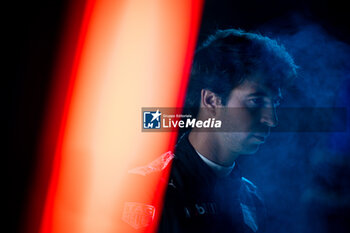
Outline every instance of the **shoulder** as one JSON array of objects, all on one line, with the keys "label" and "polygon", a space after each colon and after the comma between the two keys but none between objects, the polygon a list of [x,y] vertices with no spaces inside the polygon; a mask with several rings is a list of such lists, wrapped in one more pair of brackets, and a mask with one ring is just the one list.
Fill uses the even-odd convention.
[{"label": "shoulder", "polygon": [[159,196],[163,194],[163,188],[166,187],[168,168],[170,168],[174,156],[172,152],[168,151],[147,164],[130,169],[125,176],[123,181],[125,185],[118,195],[120,195],[122,204],[118,214],[120,217],[118,221],[120,221],[120,226],[128,230],[128,232],[139,232],[139,229],[145,229],[145,227],[154,227],[155,220],[159,218],[161,211],[158,211],[161,205]]},{"label": "shoulder", "polygon": [[257,191],[257,186],[251,181],[244,177],[241,177],[241,180],[243,184],[248,191],[252,192],[252,193]]},{"label": "shoulder", "polygon": [[138,166],[140,167],[133,168],[128,171],[129,174],[134,174],[138,175],[145,176],[155,173],[161,172],[165,170],[170,166],[171,162],[174,158],[174,153],[173,155],[172,151],[168,151],[149,163],[143,166]]},{"label": "shoulder", "polygon": [[258,188],[253,182],[248,179],[244,177],[241,177],[241,181],[244,193],[247,194],[254,199],[254,202],[258,202],[259,203],[263,202],[263,199],[261,194]]},{"label": "shoulder", "polygon": [[241,177],[243,190],[243,195],[241,198],[241,203],[240,203],[242,211],[245,224],[255,232],[265,232],[266,209],[264,203],[262,196],[259,191],[256,185],[251,181],[244,177]]}]

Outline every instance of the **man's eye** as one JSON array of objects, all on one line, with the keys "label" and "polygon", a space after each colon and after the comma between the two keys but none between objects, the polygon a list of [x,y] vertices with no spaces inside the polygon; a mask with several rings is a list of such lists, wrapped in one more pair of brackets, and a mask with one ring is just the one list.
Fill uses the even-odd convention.
[{"label": "man's eye", "polygon": [[253,98],[249,100],[250,104],[251,104],[255,106],[262,106],[264,104],[264,100],[261,98]]}]

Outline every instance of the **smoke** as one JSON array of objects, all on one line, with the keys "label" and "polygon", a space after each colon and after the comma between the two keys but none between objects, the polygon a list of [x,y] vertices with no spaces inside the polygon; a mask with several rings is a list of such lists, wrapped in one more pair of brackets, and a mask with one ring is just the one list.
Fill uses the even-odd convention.
[{"label": "smoke", "polygon": [[[245,175],[258,185],[265,198],[268,214],[268,232],[280,233],[305,232],[344,232],[349,231],[350,195],[350,169],[349,128],[350,52],[350,46],[329,35],[319,24],[306,20],[299,16],[295,15],[286,20],[271,22],[258,28],[260,33],[275,39],[281,43],[293,57],[299,68],[299,76],[288,92],[284,93],[286,101],[285,106],[314,107],[347,107],[347,132],[319,133],[272,133],[267,143],[261,147],[259,152],[252,156],[240,156],[239,162]],[[335,126],[340,120],[335,118],[330,120]]]}]

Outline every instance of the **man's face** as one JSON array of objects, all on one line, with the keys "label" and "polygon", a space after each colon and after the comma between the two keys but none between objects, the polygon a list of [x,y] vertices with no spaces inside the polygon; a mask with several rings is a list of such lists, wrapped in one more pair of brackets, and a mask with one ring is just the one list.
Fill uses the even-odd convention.
[{"label": "man's face", "polygon": [[270,127],[277,127],[277,121],[276,108],[279,104],[281,98],[281,94],[279,88],[272,88],[263,82],[263,78],[259,79],[250,79],[245,81],[239,86],[232,90],[223,109],[220,113],[220,118],[229,123],[231,130],[230,132],[223,132],[218,134],[218,139],[219,145],[230,150],[230,152],[238,154],[250,154],[255,153],[258,149],[260,144],[264,143],[270,132]]}]

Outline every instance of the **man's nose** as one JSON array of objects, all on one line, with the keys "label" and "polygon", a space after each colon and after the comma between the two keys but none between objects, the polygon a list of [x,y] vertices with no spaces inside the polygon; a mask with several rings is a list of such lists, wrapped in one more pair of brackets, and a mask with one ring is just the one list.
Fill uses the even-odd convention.
[{"label": "man's nose", "polygon": [[269,127],[276,127],[278,124],[278,119],[277,115],[276,110],[275,108],[264,108],[263,110],[262,108],[261,119],[261,123]]}]

